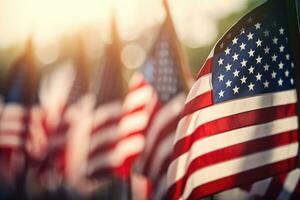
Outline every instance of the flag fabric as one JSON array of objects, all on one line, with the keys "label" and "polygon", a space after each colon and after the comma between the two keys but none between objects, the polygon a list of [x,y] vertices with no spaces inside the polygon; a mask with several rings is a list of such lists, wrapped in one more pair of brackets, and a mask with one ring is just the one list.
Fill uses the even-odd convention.
[{"label": "flag fabric", "polygon": [[40,175],[42,184],[44,184],[46,188],[54,189],[62,185],[66,180],[66,172],[68,163],[66,158],[67,152],[68,139],[72,136],[72,132],[78,121],[76,121],[76,115],[72,115],[80,108],[84,98],[88,91],[89,83],[89,74],[88,67],[86,62],[85,57],[84,47],[82,41],[79,39],[77,44],[72,67],[73,75],[74,77],[70,76],[71,85],[70,86],[69,91],[63,91],[67,93],[65,101],[62,106],[60,112],[59,119],[56,124],[51,124],[55,126],[46,125],[46,130],[50,133],[47,133],[48,137],[48,150],[44,159],[42,160],[39,173]]},{"label": "flag fabric", "polygon": [[298,123],[296,107],[297,99],[295,84],[295,75],[291,43],[288,36],[288,25],[284,1],[270,1],[258,7],[244,17],[228,31],[216,45],[209,56],[201,71],[186,100],[183,112],[177,130],[172,160],[168,172],[169,199],[199,199],[232,188],[250,184],[256,181],[294,169],[296,165],[298,146]]},{"label": "flag fabric", "polygon": [[242,188],[246,191],[247,191],[250,196],[251,197],[257,199],[271,199],[282,200],[295,199],[299,199],[300,191],[300,169],[297,168],[289,172],[283,173],[277,176],[271,177],[268,178],[257,182],[247,187],[247,186]]},{"label": "flag fabric", "polygon": [[[178,43],[175,31],[170,20],[170,16],[168,16],[160,31],[156,40],[142,68],[142,74],[140,80],[143,80],[144,87],[140,87],[140,89],[128,94],[145,102],[143,104],[151,108],[148,112],[148,120],[144,131],[145,143],[144,147],[135,164],[136,172],[141,174],[148,178],[152,183],[153,187],[153,196],[148,199],[164,199],[167,190],[166,185],[167,169],[171,159],[172,146],[175,136],[175,132],[184,103],[185,99],[185,89],[187,84],[183,78],[182,69],[188,66],[182,66],[181,56],[182,52],[178,51]],[[133,101],[129,104],[134,105],[138,103]],[[148,97],[144,96],[146,93]]]},{"label": "flag fabric", "polygon": [[26,144],[29,138],[29,125],[31,120],[30,113],[32,107],[37,105],[37,96],[38,72],[34,61],[32,40],[31,42],[30,38],[27,42],[24,53],[9,70],[6,81],[5,81],[3,110],[0,119],[0,144],[1,166],[1,175],[5,183],[14,187],[18,187],[19,184],[22,184],[20,178],[24,178],[25,168],[25,161],[27,158]]},{"label": "flag fabric", "polygon": [[92,126],[88,156],[87,177],[99,179],[106,177],[112,177],[115,173],[115,171],[119,164],[117,162],[118,159],[116,151],[116,146],[120,139],[118,132],[118,127],[122,114],[122,104],[124,92],[124,82],[122,69],[123,65],[120,59],[121,42],[117,33],[116,23],[113,19],[112,26],[112,43],[107,46],[101,60],[101,64],[97,69],[98,72],[94,78],[93,88],[96,98],[96,103],[93,115]]}]

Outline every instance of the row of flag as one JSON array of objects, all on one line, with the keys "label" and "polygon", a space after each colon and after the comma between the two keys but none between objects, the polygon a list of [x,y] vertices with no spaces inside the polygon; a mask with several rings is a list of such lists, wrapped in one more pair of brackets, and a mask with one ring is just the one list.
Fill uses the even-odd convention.
[{"label": "row of flag", "polygon": [[[47,192],[65,190],[69,196],[77,192],[82,194],[100,192],[103,199],[187,199],[218,198],[221,192],[236,188],[250,197],[261,199],[298,199],[300,194],[299,170],[297,169],[298,151],[298,93],[297,68],[300,63],[295,50],[299,48],[299,29],[290,31],[297,26],[296,10],[293,1],[270,0],[249,13],[236,23],[217,43],[199,73],[195,81],[191,77],[186,59],[176,36],[168,8],[166,18],[148,55],[140,69],[132,77],[130,83],[126,86],[120,54],[122,44],[118,36],[114,20],[112,24],[112,43],[107,46],[99,66],[93,68],[89,67],[82,40],[78,40],[76,51],[71,65],[42,74],[34,60],[32,40],[28,42],[25,53],[10,69],[3,84],[0,121],[0,182],[2,187],[16,192],[16,198],[20,199]],[[233,200],[240,198],[231,196]]]}]

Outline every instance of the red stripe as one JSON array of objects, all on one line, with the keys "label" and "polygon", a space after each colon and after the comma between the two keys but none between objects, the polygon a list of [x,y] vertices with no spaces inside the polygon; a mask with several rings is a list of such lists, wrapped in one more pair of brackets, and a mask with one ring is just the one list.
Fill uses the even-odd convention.
[{"label": "red stripe", "polygon": [[141,135],[141,133],[140,131],[136,131],[136,132],[131,133],[127,135],[120,137],[115,140],[111,142],[108,142],[102,145],[97,147],[94,151],[90,152],[89,157],[89,159],[93,159],[92,158],[109,151],[112,151],[118,144],[119,143],[126,139],[137,135]]},{"label": "red stripe", "polygon": [[[219,163],[251,154],[271,149],[277,147],[292,143],[298,141],[298,130],[293,130],[295,131],[290,131],[276,135],[263,138],[234,145],[211,152],[198,157],[191,162],[183,178],[179,179],[170,189],[170,193],[174,193],[175,197],[179,198],[179,197],[184,189],[184,187],[189,176],[190,176],[196,171],[210,166]],[[258,179],[262,179],[261,175],[256,175],[255,178]],[[239,187],[240,185],[234,185]],[[224,188],[229,189],[230,188]]]},{"label": "red stripe", "polygon": [[233,188],[237,185],[243,185],[255,182],[256,181],[258,176],[264,178],[266,178],[282,172],[284,172],[288,170],[292,170],[296,165],[297,159],[296,157],[282,161],[272,164],[255,169],[251,170],[238,174],[223,178],[194,188],[194,189],[188,198],[188,200],[194,200],[198,199],[223,191],[227,189]]},{"label": "red stripe", "polygon": [[187,103],[185,105],[181,115],[181,118],[203,108],[207,107],[213,104],[213,96],[212,91],[208,91],[208,92],[202,94],[196,97]]},{"label": "red stripe", "polygon": [[[146,160],[143,171],[146,174],[148,174],[150,169],[152,166],[154,157],[158,154],[160,153],[158,152],[157,151],[159,146],[161,142],[163,142],[165,138],[166,138],[170,135],[175,135],[175,131],[179,120],[179,116],[177,116],[164,126],[159,133],[158,136],[155,141],[149,155],[146,155]],[[158,169],[157,169],[155,170],[160,170]]]},{"label": "red stripe", "polygon": [[204,65],[197,76],[197,80],[201,77],[207,74],[212,72],[213,60],[213,58],[208,58],[210,59],[207,59]]},{"label": "red stripe", "polygon": [[93,128],[92,135],[99,134],[103,133],[99,130],[106,128],[110,126],[114,126],[118,124],[120,120],[121,117],[113,117],[115,118],[111,118],[102,123],[97,125]]},{"label": "red stripe", "polygon": [[296,115],[296,104],[291,104],[287,105],[279,106],[250,111],[218,119],[204,124],[198,127],[194,132],[194,133],[180,140],[176,143],[174,148],[173,159],[174,159],[187,152],[188,152],[191,147],[195,141],[214,135],[222,133],[226,131],[237,129],[243,127],[270,122],[274,120]]}]

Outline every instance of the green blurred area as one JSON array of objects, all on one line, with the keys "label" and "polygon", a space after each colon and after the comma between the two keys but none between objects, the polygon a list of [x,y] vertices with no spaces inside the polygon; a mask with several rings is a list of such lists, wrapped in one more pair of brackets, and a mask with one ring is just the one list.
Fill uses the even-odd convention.
[{"label": "green blurred area", "polygon": [[214,42],[207,46],[202,47],[198,48],[191,48],[185,47],[190,65],[191,68],[194,75],[198,73],[199,69],[201,68],[205,61],[211,50],[215,44],[224,33],[237,21],[243,16],[250,11],[265,1],[261,0],[250,0],[245,10],[242,10],[236,13],[233,13],[226,18],[223,19],[219,21],[218,26],[219,33],[218,36]]}]

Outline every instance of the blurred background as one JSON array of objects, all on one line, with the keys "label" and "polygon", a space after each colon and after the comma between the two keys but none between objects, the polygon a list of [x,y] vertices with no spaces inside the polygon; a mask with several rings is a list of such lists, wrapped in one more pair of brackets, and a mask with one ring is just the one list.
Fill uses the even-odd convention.
[{"label": "blurred background", "polygon": [[[138,68],[143,62],[146,56],[147,50],[151,45],[156,35],[157,30],[162,23],[165,17],[165,12],[160,0],[117,0],[113,1],[107,0],[53,0],[49,1],[31,0],[0,0],[0,62],[1,70],[6,68],[21,54],[24,49],[25,40],[29,37],[33,37],[36,47],[35,52],[41,67],[50,67],[66,58],[72,48],[72,38],[79,33],[83,35],[90,58],[96,60],[101,57],[103,46],[109,42],[110,38],[110,24],[112,12],[115,12],[117,16],[117,24],[121,37],[125,44],[122,50],[122,60],[124,64],[129,71]],[[169,2],[172,16],[178,36],[184,46],[187,53],[190,65],[194,73],[197,73],[215,43],[222,34],[236,22],[239,18],[262,2],[261,0],[201,0],[180,1],[170,0]]]}]

